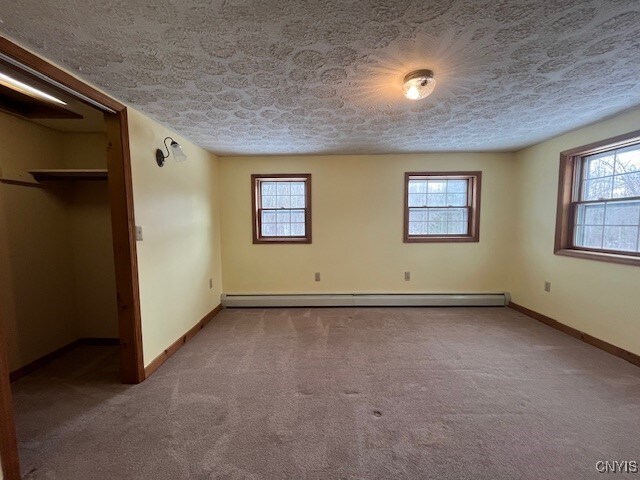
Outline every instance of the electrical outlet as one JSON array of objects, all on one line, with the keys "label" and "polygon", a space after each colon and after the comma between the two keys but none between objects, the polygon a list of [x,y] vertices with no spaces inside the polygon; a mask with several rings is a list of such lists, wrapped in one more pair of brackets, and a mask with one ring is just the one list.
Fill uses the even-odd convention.
[{"label": "electrical outlet", "polygon": [[318,282],[322,279],[321,278],[320,272],[316,272],[315,275],[315,281]]},{"label": "electrical outlet", "polygon": [[409,271],[405,271],[407,272],[404,272],[404,280],[406,281],[410,281],[410,279],[411,275]]},{"label": "electrical outlet", "polygon": [[142,226],[140,226],[136,225],[135,227],[136,241],[142,241],[143,239],[143,233]]},{"label": "electrical outlet", "polygon": [[545,281],[544,284],[544,288],[545,292],[551,292],[551,282],[547,281]]},{"label": "electrical outlet", "polygon": [[213,287],[213,282],[211,277],[209,280],[209,289],[212,289]]}]

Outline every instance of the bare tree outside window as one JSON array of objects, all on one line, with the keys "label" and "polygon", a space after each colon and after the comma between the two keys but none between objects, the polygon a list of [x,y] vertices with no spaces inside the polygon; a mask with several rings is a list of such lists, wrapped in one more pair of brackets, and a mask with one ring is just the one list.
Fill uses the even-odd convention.
[{"label": "bare tree outside window", "polygon": [[640,130],[608,140],[566,151],[561,154],[561,160],[555,254],[628,264],[640,265]]},{"label": "bare tree outside window", "polygon": [[264,175],[254,174],[251,178],[253,206],[252,220],[253,224],[253,243],[311,243],[311,174],[286,174]]},{"label": "bare tree outside window", "polygon": [[618,251],[640,252],[640,144],[586,156],[581,159],[580,172],[581,181],[576,208],[574,245],[580,247]]},{"label": "bare tree outside window", "polygon": [[405,212],[404,239],[406,243],[417,242],[479,242],[480,196],[481,172],[416,172],[405,174]]}]

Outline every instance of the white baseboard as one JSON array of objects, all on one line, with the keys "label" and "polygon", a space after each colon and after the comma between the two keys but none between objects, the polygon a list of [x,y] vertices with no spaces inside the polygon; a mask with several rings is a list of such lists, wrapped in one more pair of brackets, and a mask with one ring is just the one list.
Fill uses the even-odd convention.
[{"label": "white baseboard", "polygon": [[351,307],[356,306],[360,307],[373,306],[506,306],[511,299],[507,292],[491,294],[292,294],[232,295],[222,294],[222,305],[226,307]]}]

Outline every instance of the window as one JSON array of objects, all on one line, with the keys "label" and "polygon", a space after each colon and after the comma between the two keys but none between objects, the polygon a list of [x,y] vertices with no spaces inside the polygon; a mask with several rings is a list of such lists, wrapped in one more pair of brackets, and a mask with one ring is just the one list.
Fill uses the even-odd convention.
[{"label": "window", "polygon": [[640,131],[561,153],[560,188],[558,199],[558,213],[555,250],[557,254],[640,265]]},{"label": "window", "polygon": [[311,243],[311,174],[283,174],[281,175],[252,175],[253,221],[253,243]]},{"label": "window", "polygon": [[481,172],[436,172],[432,173],[405,173],[405,207],[404,242],[479,242],[480,196]]}]

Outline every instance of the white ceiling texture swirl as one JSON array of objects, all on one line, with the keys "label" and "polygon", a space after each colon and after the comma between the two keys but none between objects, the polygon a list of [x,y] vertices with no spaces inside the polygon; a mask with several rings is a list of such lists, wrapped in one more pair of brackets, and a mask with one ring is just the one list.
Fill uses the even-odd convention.
[{"label": "white ceiling texture swirl", "polygon": [[[142,2],[134,0],[0,0],[0,32],[58,63],[213,152],[225,155],[341,153],[378,153],[511,150],[531,144],[640,104],[640,1],[636,0],[403,0],[234,0],[200,1],[195,0]],[[433,69],[437,84],[433,95],[414,103],[402,96],[402,77],[417,68]]]}]

